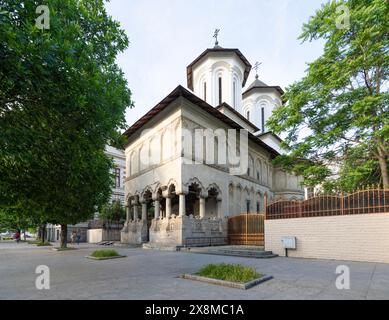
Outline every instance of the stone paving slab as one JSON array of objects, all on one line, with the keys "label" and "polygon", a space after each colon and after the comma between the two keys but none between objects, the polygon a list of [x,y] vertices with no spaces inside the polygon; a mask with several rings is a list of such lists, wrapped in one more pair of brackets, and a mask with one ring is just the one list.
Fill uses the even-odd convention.
[{"label": "stone paving slab", "polygon": [[[16,247],[0,243],[0,299],[173,299],[197,300],[204,299],[214,300],[239,299],[389,299],[389,264],[368,263],[344,261],[301,259],[279,257],[271,259],[252,259],[248,258],[151,250],[143,250],[139,248],[114,248],[122,255],[127,255],[126,259],[107,260],[101,263],[84,258],[96,248],[96,246],[80,246],[80,250],[56,252],[47,247],[37,248],[29,245]],[[193,273],[207,263],[231,263],[237,263],[252,267],[262,274],[273,275],[273,279],[245,291],[198,282],[179,279],[180,274]],[[351,275],[351,290],[337,290],[335,286],[336,275],[335,270],[338,265],[348,265]],[[35,285],[36,276],[35,269],[39,265],[46,265],[50,268],[51,290],[36,290]]]}]

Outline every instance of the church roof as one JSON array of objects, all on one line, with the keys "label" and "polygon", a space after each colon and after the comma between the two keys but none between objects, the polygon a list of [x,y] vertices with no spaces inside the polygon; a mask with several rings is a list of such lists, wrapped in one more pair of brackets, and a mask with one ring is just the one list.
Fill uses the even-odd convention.
[{"label": "church roof", "polygon": [[269,135],[271,135],[276,138],[279,142],[283,142],[284,140],[282,139],[276,134],[271,131],[266,131],[268,132],[258,134],[255,136],[259,138],[262,137]]},{"label": "church roof", "polygon": [[223,108],[225,108],[232,112],[233,113],[239,118],[249,125],[250,126],[256,131],[257,131],[261,130],[254,124],[246,118],[243,115],[228,104],[224,102],[222,104],[216,107],[219,110]]},{"label": "church roof", "polygon": [[258,88],[260,89],[267,88],[271,88],[277,90],[282,96],[284,93],[284,92],[281,87],[277,86],[269,86],[257,78],[255,80],[248,88],[243,94],[243,97],[247,96],[247,94],[253,90]]},{"label": "church roof", "polygon": [[[226,124],[231,128],[239,130],[244,128],[227,116],[201,99],[191,92],[180,85],[175,89],[165,98],[142,117],[122,134],[128,137],[128,138],[147,123],[150,120],[174,101],[180,97],[184,97],[195,105],[202,109],[221,121]],[[259,145],[270,153],[274,157],[280,154],[279,153],[250,132],[248,132],[248,138],[253,142]]]},{"label": "church roof", "polygon": [[193,91],[193,67],[201,60],[207,55],[210,53],[219,52],[231,52],[236,54],[241,60],[244,64],[245,66],[244,77],[242,85],[243,88],[245,86],[247,79],[252,67],[248,60],[244,56],[239,49],[225,48],[223,48],[217,45],[213,48],[206,49],[203,53],[192,62],[187,68],[187,87]]}]

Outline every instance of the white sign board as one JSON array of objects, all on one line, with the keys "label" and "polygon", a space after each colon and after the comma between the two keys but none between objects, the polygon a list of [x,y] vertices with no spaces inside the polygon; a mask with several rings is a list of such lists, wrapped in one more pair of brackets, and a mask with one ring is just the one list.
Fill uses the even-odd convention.
[{"label": "white sign board", "polygon": [[282,237],[281,241],[284,249],[296,249],[296,237],[286,236],[288,237]]}]

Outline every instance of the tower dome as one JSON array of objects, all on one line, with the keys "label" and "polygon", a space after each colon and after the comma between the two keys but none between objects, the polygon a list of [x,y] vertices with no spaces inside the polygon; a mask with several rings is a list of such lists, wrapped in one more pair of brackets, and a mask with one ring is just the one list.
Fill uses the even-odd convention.
[{"label": "tower dome", "polygon": [[260,132],[265,134],[268,130],[266,127],[266,122],[270,117],[274,109],[282,104],[282,96],[285,92],[278,86],[270,86],[258,79],[258,74],[255,80],[247,89],[242,96],[243,100],[242,107],[242,114],[262,131]]},{"label": "tower dome", "polygon": [[242,103],[242,89],[245,85],[251,69],[251,65],[239,49],[223,48],[218,45],[214,47],[206,50],[187,67],[187,80],[188,88],[192,90],[198,96],[214,107],[218,106],[225,102],[240,112]]}]

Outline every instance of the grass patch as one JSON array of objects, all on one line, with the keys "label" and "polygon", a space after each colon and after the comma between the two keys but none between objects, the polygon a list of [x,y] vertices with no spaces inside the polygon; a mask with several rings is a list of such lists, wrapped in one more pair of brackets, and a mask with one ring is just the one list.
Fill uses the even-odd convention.
[{"label": "grass patch", "polygon": [[195,275],[216,279],[228,281],[232,282],[245,283],[262,277],[262,275],[256,272],[255,268],[246,267],[241,265],[227,264],[223,263],[221,264],[209,264],[200,269]]},{"label": "grass patch", "polygon": [[43,246],[52,246],[51,243],[47,242],[36,242],[36,246],[40,247]]},{"label": "grass patch", "polygon": [[52,248],[56,251],[66,251],[77,250],[77,248],[69,247],[62,248],[60,247],[54,247],[56,248]]},{"label": "grass patch", "polygon": [[116,250],[110,249],[105,249],[103,250],[97,250],[91,253],[91,256],[97,258],[114,257],[120,256],[119,255],[119,254]]}]

